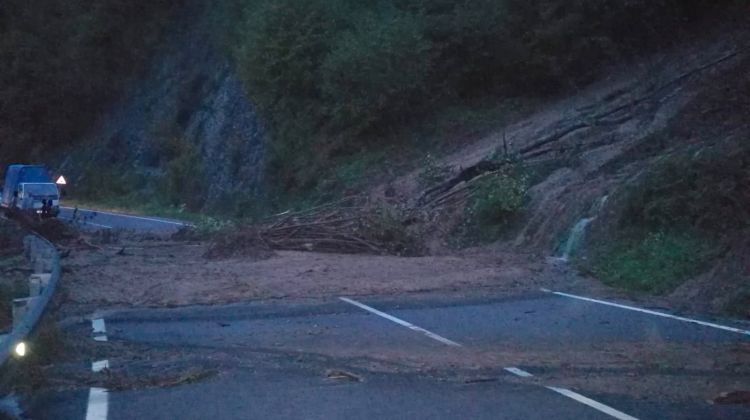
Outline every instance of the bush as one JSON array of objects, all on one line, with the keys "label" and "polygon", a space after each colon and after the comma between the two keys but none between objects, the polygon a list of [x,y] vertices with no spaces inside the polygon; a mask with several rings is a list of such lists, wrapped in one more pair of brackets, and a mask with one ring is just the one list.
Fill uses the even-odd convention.
[{"label": "bush", "polygon": [[470,217],[480,225],[490,226],[505,225],[509,219],[522,209],[525,199],[528,186],[526,176],[514,169],[489,176],[479,181],[477,187],[473,192],[469,208]]}]

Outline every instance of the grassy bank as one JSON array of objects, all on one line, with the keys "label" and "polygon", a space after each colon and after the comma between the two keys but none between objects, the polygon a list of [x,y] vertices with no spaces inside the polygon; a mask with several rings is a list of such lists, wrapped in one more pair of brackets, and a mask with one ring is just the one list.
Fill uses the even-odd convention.
[{"label": "grassy bank", "polygon": [[687,280],[710,268],[718,256],[731,251],[734,246],[743,244],[743,234],[750,226],[750,195],[746,194],[750,186],[750,146],[739,141],[728,141],[698,148],[691,148],[667,155],[657,163],[635,184],[630,186],[622,201],[625,207],[619,220],[590,245],[584,265],[605,283],[626,289],[661,294],[670,292]]},{"label": "grassy bank", "polygon": [[692,232],[659,232],[639,231],[618,239],[604,249],[595,252],[592,273],[606,284],[624,289],[657,294],[669,293],[685,281],[699,274],[708,267],[716,252],[715,244]]}]

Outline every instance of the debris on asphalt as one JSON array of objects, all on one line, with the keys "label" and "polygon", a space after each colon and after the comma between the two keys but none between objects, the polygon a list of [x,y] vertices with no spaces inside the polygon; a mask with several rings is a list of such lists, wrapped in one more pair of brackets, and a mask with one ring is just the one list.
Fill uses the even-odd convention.
[{"label": "debris on asphalt", "polygon": [[354,382],[361,382],[362,378],[358,375],[344,370],[336,369],[330,369],[326,371],[326,378],[333,380],[342,380]]},{"label": "debris on asphalt", "polygon": [[712,401],[717,404],[750,404],[750,391],[744,390],[737,390],[739,391],[723,392]]}]

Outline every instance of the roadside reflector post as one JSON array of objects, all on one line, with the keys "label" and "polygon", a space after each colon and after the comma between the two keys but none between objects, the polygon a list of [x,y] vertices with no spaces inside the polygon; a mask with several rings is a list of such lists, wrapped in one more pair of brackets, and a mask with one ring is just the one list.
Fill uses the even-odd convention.
[{"label": "roadside reflector post", "polygon": [[30,297],[26,298],[13,299],[12,306],[13,328],[15,329],[20,322],[24,319],[24,317],[30,306],[39,297]]},{"label": "roadside reflector post", "polygon": [[29,277],[29,296],[33,297],[41,295],[47,287],[51,278],[51,274],[45,273],[39,273],[33,274]]}]

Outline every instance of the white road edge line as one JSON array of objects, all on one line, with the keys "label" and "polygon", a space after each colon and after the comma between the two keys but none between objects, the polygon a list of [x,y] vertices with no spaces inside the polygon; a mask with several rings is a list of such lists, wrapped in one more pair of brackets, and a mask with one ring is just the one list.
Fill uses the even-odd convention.
[{"label": "white road edge line", "polygon": [[[163,223],[176,225],[183,226],[192,226],[191,224],[161,219],[139,216],[137,216],[119,213],[115,213],[97,210],[90,209],[78,208],[79,212],[98,213],[114,216],[136,219]],[[75,210],[75,208],[67,207],[62,207],[63,209],[70,210]]]},{"label": "white road edge line", "polygon": [[750,331],[709,322],[683,317],[673,315],[661,312],[610,302],[561,292],[556,292],[546,289],[541,289],[541,291],[561,296],[604,305],[638,312],[647,314],[681,321],[731,332],[750,336]]},{"label": "white road edge line", "polygon": [[617,419],[620,420],[639,420],[634,417],[619,411],[613,408],[586,397],[582,395],[567,389],[548,386],[546,388],[579,402]]},{"label": "white road edge line", "polygon": [[520,377],[525,378],[533,377],[533,374],[530,373],[518,368],[514,367],[507,367],[503,369],[515,375]]},{"label": "white road edge line", "polygon": [[86,420],[106,420],[108,415],[108,390],[101,388],[90,388],[86,416]]},{"label": "white road edge line", "polygon": [[346,297],[340,297],[339,299],[345,302],[358,307],[400,325],[408,328],[414,331],[422,333],[428,337],[447,345],[457,347],[462,347],[462,345],[439,335],[388,314],[354,300]]},{"label": "white road edge line", "polygon": [[85,225],[89,225],[98,227],[106,229],[113,229],[113,227],[111,226],[104,225],[91,222],[84,221],[80,222],[83,223]]}]

